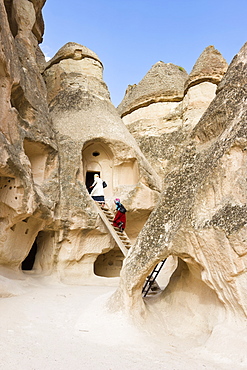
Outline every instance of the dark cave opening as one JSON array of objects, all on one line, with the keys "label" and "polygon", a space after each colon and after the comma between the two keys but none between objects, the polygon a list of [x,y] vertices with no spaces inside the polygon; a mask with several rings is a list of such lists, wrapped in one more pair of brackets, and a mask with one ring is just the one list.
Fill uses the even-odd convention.
[{"label": "dark cave opening", "polygon": [[22,270],[27,270],[29,271],[33,269],[33,266],[34,264],[37,251],[37,238],[36,238],[33,244],[31,249],[30,249],[29,253],[25,259],[22,263]]}]

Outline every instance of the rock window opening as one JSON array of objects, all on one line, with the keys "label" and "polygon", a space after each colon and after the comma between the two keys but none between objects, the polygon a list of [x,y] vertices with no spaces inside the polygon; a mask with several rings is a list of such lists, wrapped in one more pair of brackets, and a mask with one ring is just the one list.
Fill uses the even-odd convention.
[{"label": "rock window opening", "polygon": [[100,153],[96,151],[95,151],[91,154],[95,157],[96,157],[100,155]]},{"label": "rock window opening", "polygon": [[93,184],[94,180],[94,175],[97,174],[100,176],[100,172],[98,171],[88,171],[86,174],[86,186],[90,194],[92,190],[91,188],[90,190],[90,186]]},{"label": "rock window opening", "polygon": [[37,251],[37,238],[36,238],[28,255],[22,263],[22,270],[27,271],[29,271],[33,269],[33,266],[34,264]]}]

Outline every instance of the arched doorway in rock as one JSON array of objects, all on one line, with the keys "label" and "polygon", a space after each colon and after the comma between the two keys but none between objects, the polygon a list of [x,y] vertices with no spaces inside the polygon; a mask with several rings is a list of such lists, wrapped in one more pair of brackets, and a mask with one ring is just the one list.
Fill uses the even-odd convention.
[{"label": "arched doorway in rock", "polygon": [[83,176],[86,185],[88,189],[91,184],[92,186],[93,178],[94,174],[99,174],[101,178],[107,183],[107,187],[104,192],[106,197],[110,197],[112,193],[113,179],[113,155],[111,151],[107,145],[102,142],[98,141],[91,141],[86,143],[82,151],[83,169]]},{"label": "arched doorway in rock", "polygon": [[37,243],[37,238],[36,238],[29,252],[29,253],[25,259],[22,263],[22,270],[27,271],[29,271],[33,269],[33,267],[35,260],[36,255],[38,246]]},{"label": "arched doorway in rock", "polygon": [[21,267],[23,271],[28,271],[35,270],[35,273],[40,273],[44,272],[47,273],[52,271],[54,262],[55,249],[56,241],[55,232],[52,230],[42,230],[38,232],[38,233],[34,241],[26,258],[22,261]]},{"label": "arched doorway in rock", "polygon": [[103,277],[119,277],[123,262],[124,258],[124,256],[120,249],[116,246],[116,247],[106,253],[100,254],[97,258],[94,264],[94,271],[95,275]]}]

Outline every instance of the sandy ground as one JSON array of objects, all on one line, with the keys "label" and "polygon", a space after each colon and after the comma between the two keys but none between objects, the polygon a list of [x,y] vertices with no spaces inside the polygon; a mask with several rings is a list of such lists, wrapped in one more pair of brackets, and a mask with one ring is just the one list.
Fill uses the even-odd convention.
[{"label": "sandy ground", "polygon": [[153,369],[163,369],[176,370],[193,369],[197,370],[206,369],[247,369],[246,358],[226,356],[218,353],[211,357],[209,351],[202,346],[180,338],[178,339],[170,335],[159,332],[163,329],[157,325],[156,333],[134,326],[123,313],[110,313],[106,308],[106,302],[116,288],[103,286],[80,286],[66,285],[43,278],[29,278],[23,281],[10,281],[1,277],[0,285],[8,291],[12,290],[17,295],[0,299],[1,313],[0,368],[6,370],[65,370],[84,369],[88,370]]}]

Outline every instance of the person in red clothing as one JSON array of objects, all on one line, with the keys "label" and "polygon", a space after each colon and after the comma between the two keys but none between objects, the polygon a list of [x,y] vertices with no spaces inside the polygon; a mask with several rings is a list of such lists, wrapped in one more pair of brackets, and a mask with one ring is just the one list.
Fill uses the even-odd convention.
[{"label": "person in red clothing", "polygon": [[114,202],[116,205],[116,212],[117,210],[115,217],[113,221],[113,225],[114,227],[118,227],[121,232],[125,229],[126,223],[126,211],[125,207],[121,204],[120,199],[116,198],[114,201]]}]

